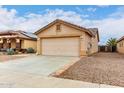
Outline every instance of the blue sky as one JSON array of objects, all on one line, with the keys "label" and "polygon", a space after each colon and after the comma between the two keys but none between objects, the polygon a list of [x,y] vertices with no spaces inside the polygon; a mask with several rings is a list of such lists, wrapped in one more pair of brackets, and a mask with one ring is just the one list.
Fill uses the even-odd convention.
[{"label": "blue sky", "polygon": [[[66,6],[58,5],[41,5],[43,6],[39,5],[32,5],[34,6],[30,5],[14,5],[16,6],[8,5],[10,6],[6,5],[8,6],[2,6],[10,10],[12,9],[16,9],[18,12],[18,14],[22,16],[26,14],[27,13],[34,13],[43,14],[44,12],[44,10],[49,9],[53,10],[56,9],[61,9],[65,11],[74,11],[81,14],[84,14],[93,15],[87,18],[94,19],[101,19],[106,17],[110,14],[116,11],[118,7],[121,7],[119,6],[105,6],[105,7],[103,6],[99,7],[101,6],[90,5],[92,6],[86,5],[79,5],[81,6],[77,5],[78,6],[74,5],[64,5]],[[93,10],[89,11],[85,10],[89,8],[93,8],[96,9],[92,14],[91,11]],[[104,12],[104,16],[103,14]],[[79,8],[81,9],[78,9]]]},{"label": "blue sky", "polygon": [[124,25],[123,27],[124,21],[124,6],[106,6],[82,5],[83,6],[75,5],[68,5],[64,6],[56,5],[58,6],[52,5],[19,5],[15,6],[11,5],[9,6],[3,5],[5,6],[0,6],[0,29],[1,31],[10,30],[23,30],[31,32],[35,32],[36,31],[42,27],[50,22],[51,22],[57,18],[65,20],[70,22],[87,28],[92,27],[96,27],[99,29],[100,39],[100,44],[105,44],[107,40],[108,39],[112,37],[119,38],[124,35]]}]

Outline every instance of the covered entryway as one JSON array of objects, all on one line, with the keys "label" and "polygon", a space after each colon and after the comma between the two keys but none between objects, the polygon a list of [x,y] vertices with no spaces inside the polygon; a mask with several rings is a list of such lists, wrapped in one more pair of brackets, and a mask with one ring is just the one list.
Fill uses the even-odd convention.
[{"label": "covered entryway", "polygon": [[80,37],[67,37],[69,38],[65,37],[67,38],[52,38],[42,39],[41,41],[42,43],[41,44],[42,48],[41,46],[42,54],[43,55],[50,55],[65,56],[79,56],[80,47],[79,38]]}]

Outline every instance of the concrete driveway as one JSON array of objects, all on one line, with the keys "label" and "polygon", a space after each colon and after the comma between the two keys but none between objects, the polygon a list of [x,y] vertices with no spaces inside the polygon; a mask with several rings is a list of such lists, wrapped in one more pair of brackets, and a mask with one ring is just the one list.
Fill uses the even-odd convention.
[{"label": "concrete driveway", "polygon": [[65,57],[49,56],[39,56],[34,55],[27,57],[18,59],[12,60],[2,63],[0,63],[0,69],[3,69],[7,71],[7,70],[10,71],[19,72],[24,73],[22,72],[27,73],[36,74],[43,75],[47,76],[52,73],[66,65],[76,61],[80,58],[76,57]]},{"label": "concrete driveway", "polygon": [[79,58],[73,57],[67,57],[43,56],[38,56],[32,55],[34,56],[31,56],[14,60],[9,61],[1,63],[0,64],[0,89],[1,87],[8,88],[44,88],[71,88],[91,87],[89,88],[93,87],[97,88],[102,87],[112,87],[114,86],[109,86],[97,84],[95,84],[79,81],[64,79],[57,78],[48,76],[50,74],[61,68],[62,68],[79,60]]}]

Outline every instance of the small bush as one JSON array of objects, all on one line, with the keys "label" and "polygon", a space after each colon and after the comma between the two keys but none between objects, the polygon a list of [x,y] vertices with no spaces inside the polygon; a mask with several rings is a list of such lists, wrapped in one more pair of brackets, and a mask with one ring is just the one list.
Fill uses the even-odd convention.
[{"label": "small bush", "polygon": [[15,53],[14,49],[10,49],[12,48],[8,49],[7,50],[7,55],[14,55]]},{"label": "small bush", "polygon": [[34,49],[32,48],[28,48],[27,51],[27,53],[35,53]]}]

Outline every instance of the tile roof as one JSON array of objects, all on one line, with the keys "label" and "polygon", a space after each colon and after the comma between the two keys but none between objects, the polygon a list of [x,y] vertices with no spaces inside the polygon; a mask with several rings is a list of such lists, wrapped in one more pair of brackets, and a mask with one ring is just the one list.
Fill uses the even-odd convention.
[{"label": "tile roof", "polygon": [[91,34],[96,35],[98,31],[98,28],[87,28],[93,33]]},{"label": "tile roof", "polygon": [[[0,36],[8,35],[15,35],[13,37],[17,36],[15,37],[17,37],[29,39],[36,39],[38,37],[36,35],[30,32],[27,32],[19,30],[16,31],[12,30],[9,30],[5,31],[0,31]],[[6,37],[7,36],[5,36],[5,37]],[[11,37],[12,37],[13,36],[11,36]]]}]

